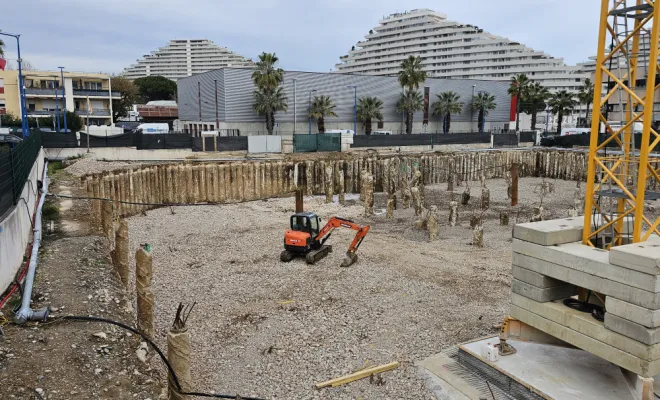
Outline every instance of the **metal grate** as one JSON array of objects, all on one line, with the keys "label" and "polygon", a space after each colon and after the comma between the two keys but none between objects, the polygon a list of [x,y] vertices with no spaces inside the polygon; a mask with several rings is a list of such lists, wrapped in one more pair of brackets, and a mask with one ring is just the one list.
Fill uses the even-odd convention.
[{"label": "metal grate", "polygon": [[[41,147],[41,131],[35,130],[28,138],[17,144],[13,148],[5,147],[0,147],[0,219],[19,201],[23,188],[27,181],[29,174],[38,155]],[[32,189],[36,192],[36,187]]]}]

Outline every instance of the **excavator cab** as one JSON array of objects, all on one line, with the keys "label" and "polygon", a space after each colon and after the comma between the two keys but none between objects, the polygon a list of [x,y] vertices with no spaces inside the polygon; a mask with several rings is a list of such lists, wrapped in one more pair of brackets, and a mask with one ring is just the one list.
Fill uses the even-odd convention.
[{"label": "excavator cab", "polygon": [[290,229],[285,231],[284,240],[284,250],[280,256],[280,260],[284,262],[290,261],[297,256],[304,256],[308,264],[313,264],[317,261],[323,258],[332,251],[332,246],[324,244],[330,238],[332,231],[336,228],[345,228],[357,231],[356,236],[351,244],[344,260],[341,265],[345,267],[353,264],[357,259],[356,251],[369,230],[369,225],[362,226],[357,224],[350,220],[338,217],[332,217],[322,229],[320,226],[321,219],[313,212],[303,212],[292,215],[290,219]]}]

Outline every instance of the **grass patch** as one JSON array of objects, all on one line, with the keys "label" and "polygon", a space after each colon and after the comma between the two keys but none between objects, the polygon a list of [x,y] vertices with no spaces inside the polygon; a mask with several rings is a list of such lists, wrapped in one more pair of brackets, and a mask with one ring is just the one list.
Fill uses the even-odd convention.
[{"label": "grass patch", "polygon": [[56,172],[63,169],[64,167],[61,161],[49,161],[48,166],[48,172],[49,176],[51,176]]},{"label": "grass patch", "polygon": [[60,207],[54,202],[50,200],[46,200],[42,208],[42,219],[47,220],[59,221],[61,217],[60,212]]},{"label": "grass patch", "polygon": [[84,158],[84,154],[79,154],[77,155],[73,155],[66,158],[66,160],[76,160]]}]

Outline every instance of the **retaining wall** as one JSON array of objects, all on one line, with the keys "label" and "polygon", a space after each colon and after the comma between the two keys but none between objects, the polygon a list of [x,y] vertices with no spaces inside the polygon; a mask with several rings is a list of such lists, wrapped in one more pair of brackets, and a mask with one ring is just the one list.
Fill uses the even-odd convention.
[{"label": "retaining wall", "polygon": [[34,163],[21,193],[21,198],[26,200],[19,200],[18,204],[14,206],[8,211],[0,222],[0,293],[3,293],[13,281],[17,272],[22,264],[26,249],[32,235],[32,220],[38,199],[37,182],[42,177],[44,162],[44,152],[42,150]]},{"label": "retaining wall", "polygon": [[[129,216],[157,206],[162,203],[226,203],[254,200],[285,195],[301,188],[306,195],[324,194],[327,166],[331,167],[332,193],[360,193],[361,171],[367,171],[374,175],[375,191],[382,191],[384,182],[388,181],[392,163],[396,164],[394,170],[402,171],[396,179],[411,178],[416,167],[422,172],[425,185],[446,182],[451,170],[461,175],[462,179],[479,180],[482,174],[488,179],[504,177],[512,163],[520,163],[519,176],[545,176],[549,178],[576,180],[585,180],[588,154],[581,152],[554,150],[511,150],[507,151],[483,151],[413,155],[368,156],[345,155],[342,159],[287,160],[245,161],[241,162],[149,165],[133,169],[86,176],[82,178],[89,195],[139,203],[155,203],[150,205],[115,204],[115,215]],[[93,216],[100,221],[101,211],[101,201],[92,201]]]}]

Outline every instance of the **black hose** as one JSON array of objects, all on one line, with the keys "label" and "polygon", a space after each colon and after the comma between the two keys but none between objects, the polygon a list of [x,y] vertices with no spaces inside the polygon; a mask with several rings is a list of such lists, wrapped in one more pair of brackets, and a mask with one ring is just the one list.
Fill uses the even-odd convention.
[{"label": "black hose", "polygon": [[179,393],[183,395],[214,398],[249,400],[265,400],[258,398],[235,395],[215,394],[196,392],[183,392],[179,381],[171,365],[159,347],[148,337],[136,329],[132,327],[119,322],[104,318],[89,316],[63,316],[53,320],[54,323],[58,320],[64,320],[82,322],[98,322],[105,323],[117,326],[138,335],[143,339],[155,350],[167,367],[169,374],[172,378]]},{"label": "black hose", "polygon": [[568,298],[563,300],[563,304],[568,307],[584,313],[589,313],[596,319],[603,322],[605,309],[601,306],[572,298]]}]

